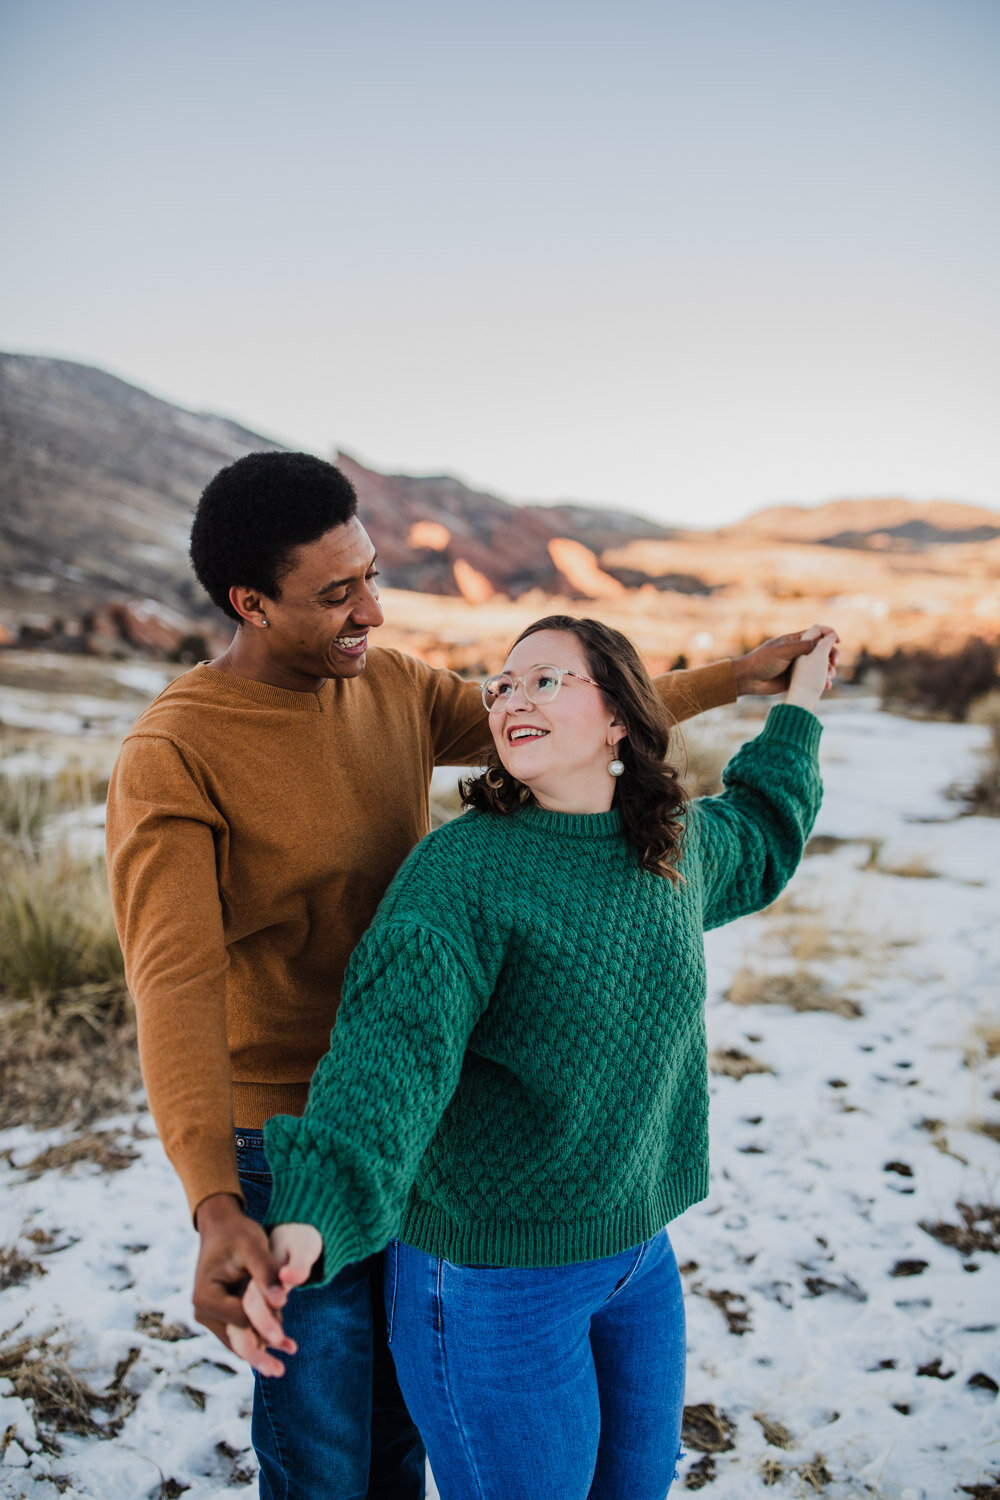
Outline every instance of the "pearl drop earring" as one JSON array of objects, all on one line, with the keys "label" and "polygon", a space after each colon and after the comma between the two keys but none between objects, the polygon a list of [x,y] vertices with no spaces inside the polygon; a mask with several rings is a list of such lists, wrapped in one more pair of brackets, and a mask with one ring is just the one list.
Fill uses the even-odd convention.
[{"label": "pearl drop earring", "polygon": [[625,770],[624,762],[617,758],[610,761],[608,766],[608,770],[611,776],[616,778],[621,776]]}]

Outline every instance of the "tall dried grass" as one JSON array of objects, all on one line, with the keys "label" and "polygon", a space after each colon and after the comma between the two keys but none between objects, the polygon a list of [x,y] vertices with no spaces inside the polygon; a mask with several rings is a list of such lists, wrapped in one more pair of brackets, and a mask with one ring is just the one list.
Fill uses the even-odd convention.
[{"label": "tall dried grass", "polygon": [[63,774],[48,778],[0,773],[0,1127],[16,1123],[43,1127],[92,1121],[120,1108],[140,1083],[134,1048],[134,1024],[102,861],[74,857],[64,833],[53,838],[53,815],[87,808],[96,784],[91,774],[71,765]]}]

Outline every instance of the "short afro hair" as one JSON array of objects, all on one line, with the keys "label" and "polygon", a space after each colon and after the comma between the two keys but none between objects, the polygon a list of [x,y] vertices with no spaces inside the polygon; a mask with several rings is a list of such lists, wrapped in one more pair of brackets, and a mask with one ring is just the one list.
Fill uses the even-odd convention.
[{"label": "short afro hair", "polygon": [[251,588],[270,598],[280,597],[280,580],[290,567],[292,551],[355,517],[358,497],[349,479],[332,464],[307,453],[268,451],[249,453],[218,472],[203,491],[194,514],[189,552],[196,576],[215,604],[237,623],[240,619],[228,596],[233,585]]}]

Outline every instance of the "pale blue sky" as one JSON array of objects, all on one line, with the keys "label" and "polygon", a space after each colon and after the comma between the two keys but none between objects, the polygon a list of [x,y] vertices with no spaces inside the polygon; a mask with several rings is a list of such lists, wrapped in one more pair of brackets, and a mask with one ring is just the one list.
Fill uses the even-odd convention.
[{"label": "pale blue sky", "polygon": [[513,498],[609,501],[688,524],[715,524],[768,503],[878,494],[956,498],[1000,507],[1000,294],[1000,4],[995,0],[508,0],[498,3],[211,0],[0,0],[0,203],[0,347],[94,362],[183,404],[233,415],[264,432],[325,454],[338,444],[381,469],[452,473]]}]

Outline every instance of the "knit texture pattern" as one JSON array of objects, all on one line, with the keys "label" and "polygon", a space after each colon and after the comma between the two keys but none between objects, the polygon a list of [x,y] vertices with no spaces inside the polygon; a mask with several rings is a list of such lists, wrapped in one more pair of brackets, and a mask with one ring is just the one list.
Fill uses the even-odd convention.
[{"label": "knit texture pattern", "polygon": [[680,886],[644,870],[622,833],[618,813],[570,816],[528,806],[507,817],[471,811],[423,840],[402,867],[351,960],[331,1048],[316,1070],[303,1118],[277,1116],[266,1125],[266,1149],[275,1178],[269,1222],[312,1222],[324,1236],[323,1281],[349,1261],[377,1251],[395,1231],[417,1248],[462,1263],[549,1266],[615,1254],[646,1238],[708,1192],[708,1104],[703,931],[772,902],[796,868],[820,803],[819,720],[802,708],[773,707],[764,730],[729,762],[723,795],[693,803],[687,815]]},{"label": "knit texture pattern", "polygon": [[[184,1184],[192,1210],[214,1192],[240,1194],[232,1126],[259,1127],[272,1115],[302,1113],[314,1069],[327,1048],[347,963],[398,869],[430,827],[428,789],[435,765],[480,765],[493,747],[478,685],[389,649],[372,648],[361,677],[327,680],[316,693],[291,691],[201,665],[180,676],[148,707],[125,740],[111,780],[107,806],[108,867],[113,906],[138,1022],[138,1038],[147,1098],[165,1148]],[[655,679],[667,710],[678,719],[735,697],[735,671],[729,661]]]}]

